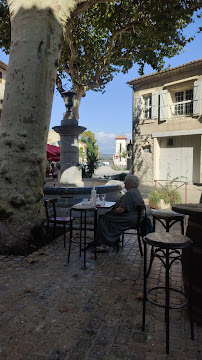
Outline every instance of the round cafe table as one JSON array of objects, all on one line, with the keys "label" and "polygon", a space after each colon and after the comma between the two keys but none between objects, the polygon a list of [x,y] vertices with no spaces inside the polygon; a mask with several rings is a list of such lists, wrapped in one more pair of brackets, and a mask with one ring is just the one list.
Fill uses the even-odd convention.
[{"label": "round cafe table", "polygon": [[[109,210],[116,203],[114,202],[101,202],[95,206],[92,206],[90,202],[86,201],[88,202],[81,202],[74,205],[70,208],[70,237],[68,257],[68,264],[70,260],[70,256],[71,248],[72,243],[77,242],[79,243],[80,252],[80,256],[81,258],[82,247],[83,245],[84,260],[84,264],[83,268],[86,269],[86,255],[87,245],[89,245],[89,240],[91,240],[90,243],[92,243],[92,239],[94,244],[94,249],[95,259],[96,261],[96,250],[95,239],[97,224],[97,211],[98,209],[102,209]],[[73,237],[73,230],[75,230],[73,224],[74,219],[73,212],[76,212],[75,211],[79,212],[80,216],[80,223],[78,227],[76,229],[79,234],[78,236]],[[87,225],[87,213],[92,212],[93,212],[94,216],[94,218],[93,225],[89,227]],[[89,236],[87,236],[87,230],[93,232],[93,238],[89,238]]]},{"label": "round cafe table", "polygon": [[[186,235],[193,241],[192,256],[192,303],[193,319],[200,324],[202,324],[202,204],[194,204],[177,204],[172,207],[173,210],[177,212],[185,215],[189,215],[188,224]],[[183,278],[184,282],[185,292],[187,292],[189,283],[188,279],[189,269],[188,255],[186,249],[183,250],[182,258]]]}]

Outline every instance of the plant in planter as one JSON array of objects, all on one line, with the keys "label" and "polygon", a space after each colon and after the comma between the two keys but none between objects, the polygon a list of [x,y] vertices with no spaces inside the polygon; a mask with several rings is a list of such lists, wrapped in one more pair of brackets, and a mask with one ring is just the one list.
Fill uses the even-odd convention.
[{"label": "plant in planter", "polygon": [[149,196],[149,205],[151,208],[162,209],[170,208],[173,204],[180,203],[181,201],[181,197],[178,191],[172,188],[170,184],[167,183],[165,187],[163,189],[159,189],[152,192]]}]

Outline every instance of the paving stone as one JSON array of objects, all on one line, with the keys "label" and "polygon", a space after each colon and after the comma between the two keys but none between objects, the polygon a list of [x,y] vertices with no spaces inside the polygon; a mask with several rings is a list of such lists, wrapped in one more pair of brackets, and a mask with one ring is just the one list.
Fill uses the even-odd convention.
[{"label": "paving stone", "polygon": [[[0,313],[1,317],[0,330],[0,359],[5,360],[149,360],[162,360],[167,359],[165,352],[165,333],[164,310],[147,302],[145,334],[141,331],[142,313],[142,299],[139,295],[143,290],[143,259],[140,255],[136,236],[131,232],[125,235],[125,246],[117,253],[112,251],[104,254],[98,254],[96,262],[90,258],[90,251],[87,252],[87,270],[82,270],[83,258],[79,256],[78,248],[74,247],[71,253],[71,263],[67,264],[68,243],[66,249],[63,248],[63,235],[29,256],[0,256]],[[189,359],[202,360],[202,326],[195,324],[195,341],[190,340],[189,318],[185,310],[171,310],[170,315],[170,351],[169,360]],[[163,265],[156,260],[148,283],[155,286],[164,280]],[[175,264],[172,270],[173,285],[181,289],[182,285],[182,278],[180,264]],[[179,303],[179,297],[176,293],[171,299]],[[177,224],[173,227],[173,231],[181,231]],[[164,296],[160,294],[161,301]]]},{"label": "paving stone", "polygon": [[87,360],[100,360],[109,359],[107,356],[106,358],[107,348],[108,347],[99,345],[94,345],[91,349],[89,354],[87,358],[89,359]]}]

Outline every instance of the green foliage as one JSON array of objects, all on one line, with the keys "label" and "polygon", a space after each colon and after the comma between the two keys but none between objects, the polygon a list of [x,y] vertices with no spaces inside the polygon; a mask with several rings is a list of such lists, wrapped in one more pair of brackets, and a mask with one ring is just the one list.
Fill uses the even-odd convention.
[{"label": "green foliage", "polygon": [[[149,200],[156,204],[162,199],[167,204],[171,204],[171,206],[175,204],[176,203],[180,203],[181,201],[181,197],[178,191],[174,188],[173,187],[175,182],[179,180],[179,177],[174,177],[176,178],[171,179],[170,172],[171,172],[170,168],[170,164],[167,169],[167,179],[165,184],[163,188],[157,190],[152,192],[149,196]],[[182,179],[186,180],[188,178],[184,176],[180,176],[180,180]]]},{"label": "green foliage", "polygon": [[85,96],[86,91],[91,90],[103,92],[106,84],[113,79],[116,74],[121,71],[125,73],[137,62],[139,66],[139,72],[142,76],[145,63],[149,64],[156,70],[162,70],[164,63],[163,58],[166,57],[170,58],[179,52],[191,39],[185,39],[182,32],[187,25],[192,22],[192,14],[201,7],[201,0],[163,0],[143,1],[123,0],[114,2],[109,1],[94,5],[69,23],[67,40],[64,44],[60,60],[59,69],[60,76],[65,78],[72,83],[74,90],[80,92]]},{"label": "green foliage", "polygon": [[82,142],[86,143],[87,145],[87,166],[83,167],[83,177],[86,177],[91,178],[94,172],[98,165],[98,147],[96,144],[96,140],[93,133],[90,131],[84,131],[86,132],[82,133],[80,138]]},{"label": "green foliage", "polygon": [[83,163],[85,159],[85,154],[82,147],[79,147],[79,158],[83,159],[82,160]]},{"label": "green foliage", "polygon": [[[145,0],[141,1],[127,0],[120,1],[108,1],[101,3],[96,3],[92,6],[89,1],[89,8],[76,16],[73,13],[67,25],[67,34],[62,49],[59,65],[58,72],[60,79],[65,78],[68,83],[70,81],[74,89],[81,96],[85,96],[86,91],[91,90],[103,92],[106,84],[113,79],[116,74],[121,71],[125,74],[136,62],[139,66],[139,72],[142,76],[145,63],[149,64],[156,70],[162,70],[164,63],[163,58],[166,57],[170,58],[178,53],[192,38],[185,39],[183,31],[186,26],[192,22],[192,17],[195,12],[201,8],[201,0],[155,0],[151,1]],[[10,24],[8,7],[5,0],[0,0],[0,47],[8,53],[10,45]],[[202,15],[198,11],[197,18]],[[60,88],[60,92],[64,89]]]},{"label": "green foliage", "polygon": [[121,157],[126,158],[128,157],[128,151],[126,149],[121,155]]},{"label": "green foliage", "polygon": [[178,191],[169,187],[168,187],[164,189],[159,189],[150,193],[149,198],[149,200],[156,204],[162,199],[167,204],[171,203],[171,206],[175,204],[176,203],[180,203],[181,201],[181,197]]},{"label": "green foliage", "polygon": [[6,0],[1,0],[0,3],[0,48],[2,48],[8,55],[10,46],[11,38],[11,31],[10,33],[11,26],[10,21],[9,12]]}]

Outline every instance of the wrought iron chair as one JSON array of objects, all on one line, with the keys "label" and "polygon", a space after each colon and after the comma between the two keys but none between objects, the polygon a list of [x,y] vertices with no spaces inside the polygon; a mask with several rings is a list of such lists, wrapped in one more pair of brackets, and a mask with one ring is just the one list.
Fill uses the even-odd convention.
[{"label": "wrought iron chair", "polygon": [[54,199],[45,200],[46,217],[47,221],[47,231],[53,224],[53,238],[55,235],[56,225],[63,225],[64,233],[64,249],[66,245],[66,225],[69,224],[70,224],[70,217],[58,217],[56,214],[56,208],[57,198],[52,198]]},{"label": "wrought iron chair", "polygon": [[[137,225],[127,230],[133,230],[132,229],[136,230],[137,234],[139,248],[141,256],[143,256],[143,252],[142,247],[141,237],[143,237],[141,229],[141,221],[143,216],[141,216],[145,213],[146,209],[145,205],[144,204],[142,205],[138,205],[137,209],[138,213]],[[117,244],[117,252],[119,252],[119,243],[121,242],[122,244],[122,248],[124,245],[124,234],[126,234],[128,233],[126,229],[122,234],[121,241],[119,242]]]}]

